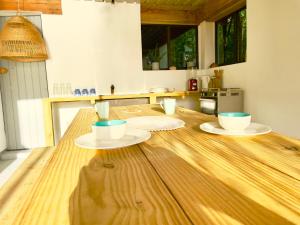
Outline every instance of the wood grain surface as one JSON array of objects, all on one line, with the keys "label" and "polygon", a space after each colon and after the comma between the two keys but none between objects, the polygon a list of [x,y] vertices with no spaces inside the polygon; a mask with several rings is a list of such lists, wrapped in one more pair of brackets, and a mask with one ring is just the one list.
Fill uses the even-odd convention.
[{"label": "wood grain surface", "polygon": [[[253,137],[227,137],[208,134],[199,130],[199,124],[208,121],[214,121],[216,118],[178,107],[175,117],[185,121],[187,127],[172,131],[153,132],[150,140],[139,145],[110,151],[81,149],[74,146],[74,138],[91,131],[90,124],[97,119],[95,112],[91,109],[81,110],[71,125],[31,190],[26,195],[22,210],[14,215],[14,224],[48,225],[81,224],[142,224],[197,224],[217,225],[222,224],[300,224],[300,142],[275,133]],[[111,109],[111,118],[124,118],[148,115],[163,115],[158,105],[142,105],[138,106],[115,107]]]},{"label": "wood grain surface", "polygon": [[[186,121],[186,128],[173,131],[155,133],[149,141],[140,145],[141,148],[162,179],[193,222],[195,224],[300,224],[300,142],[274,133],[253,137],[226,137],[208,134],[199,130],[199,124],[208,121],[215,121],[214,117],[205,115],[186,109],[178,109],[176,117]],[[161,108],[153,106],[143,106],[141,114],[152,114],[161,115]],[[120,108],[118,113],[122,119],[127,117]]]},{"label": "wood grain surface", "polygon": [[137,145],[132,147],[109,151],[101,151],[81,149],[74,145],[74,138],[91,131],[91,124],[98,118],[93,110],[81,110],[60,142],[48,165],[47,165],[32,192],[28,193],[23,209],[17,216],[13,224],[47,225],[62,224],[82,225],[103,224],[190,224],[189,220],[178,204]]},{"label": "wood grain surface", "polygon": [[42,170],[46,165],[49,161],[49,159],[53,153],[54,148],[41,148],[37,149],[34,149],[29,156],[15,173],[11,177],[0,189],[0,225],[8,225],[12,224],[16,214],[21,210],[25,200],[24,196],[30,191],[31,191],[35,183],[39,177]]},{"label": "wood grain surface", "polygon": [[22,11],[35,11],[42,12],[48,14],[62,14],[61,1],[62,0],[2,0],[0,2],[0,10],[18,10],[18,1],[19,1],[19,9]]}]

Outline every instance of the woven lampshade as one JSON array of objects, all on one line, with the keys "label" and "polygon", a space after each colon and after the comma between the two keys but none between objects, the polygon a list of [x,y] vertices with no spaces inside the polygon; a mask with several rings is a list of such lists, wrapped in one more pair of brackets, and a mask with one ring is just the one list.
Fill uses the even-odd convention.
[{"label": "woven lampshade", "polygon": [[22,62],[26,62],[43,61],[49,58],[48,56],[45,43],[38,29],[27,19],[22,16],[14,16],[7,21],[4,26],[0,34],[0,58],[10,60]]},{"label": "woven lampshade", "polygon": [[0,67],[0,75],[6,74],[8,71],[8,69],[3,67]]}]

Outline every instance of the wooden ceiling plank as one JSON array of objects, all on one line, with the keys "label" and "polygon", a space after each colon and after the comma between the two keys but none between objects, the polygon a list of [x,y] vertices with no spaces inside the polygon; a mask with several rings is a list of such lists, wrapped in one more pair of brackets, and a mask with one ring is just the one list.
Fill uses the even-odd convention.
[{"label": "wooden ceiling plank", "polygon": [[[23,11],[36,11],[41,12],[47,14],[62,14],[61,4],[61,0],[20,0],[20,9]],[[16,0],[12,1],[13,0],[1,0],[0,6],[0,10],[16,10],[18,9],[18,5]]]},{"label": "wooden ceiling plank", "polygon": [[205,20],[208,21],[216,21],[240,9],[246,6],[246,0],[216,0],[212,1],[207,1],[207,2],[204,7],[200,8],[198,12],[198,22],[200,23]]},{"label": "wooden ceiling plank", "polygon": [[246,6],[246,0],[189,0],[185,1],[177,0],[141,0],[141,16],[142,24],[171,24],[192,25],[196,25],[200,24],[203,20],[212,21],[216,21],[228,15],[237,10]]},{"label": "wooden ceiling plank", "polygon": [[208,0],[184,0],[186,1],[180,0],[141,0],[141,4],[144,9],[154,9],[173,10],[196,10]]},{"label": "wooden ceiling plank", "polygon": [[141,14],[141,20],[142,24],[164,24],[185,25],[198,25],[196,12],[193,11],[175,10],[147,9],[143,9],[142,7]]}]

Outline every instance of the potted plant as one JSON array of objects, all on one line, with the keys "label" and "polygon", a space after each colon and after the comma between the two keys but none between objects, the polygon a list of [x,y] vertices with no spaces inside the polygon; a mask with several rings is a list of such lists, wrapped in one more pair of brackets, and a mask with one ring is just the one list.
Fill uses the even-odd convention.
[{"label": "potted plant", "polygon": [[149,61],[151,62],[152,66],[152,70],[159,70],[160,68],[160,62],[162,58],[163,58],[166,53],[160,54],[159,48],[157,44],[156,47],[153,49],[149,50],[148,55]]},{"label": "potted plant", "polygon": [[184,49],[185,49],[184,57],[186,64],[186,65],[188,69],[196,66],[196,62],[197,52],[196,54],[197,48],[195,46],[195,35],[194,35],[192,36],[187,37],[186,42]]},{"label": "potted plant", "polygon": [[194,52],[192,50],[191,52],[185,53],[185,60],[187,67],[187,68],[191,68],[195,66],[195,59],[196,57]]}]

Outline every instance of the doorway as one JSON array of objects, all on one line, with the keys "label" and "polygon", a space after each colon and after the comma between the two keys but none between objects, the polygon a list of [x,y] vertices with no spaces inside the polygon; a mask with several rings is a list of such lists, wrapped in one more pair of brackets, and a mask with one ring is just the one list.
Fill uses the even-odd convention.
[{"label": "doorway", "polygon": [[[8,69],[8,73],[0,76],[0,89],[2,97],[4,124],[7,142],[7,150],[25,149],[39,147],[43,147],[45,144],[44,129],[44,120],[42,99],[48,97],[48,91],[46,67],[45,62],[36,62],[24,63],[5,60],[0,60],[0,66]],[[42,31],[42,25],[41,16],[37,15],[25,16]],[[0,28],[1,30],[5,22],[9,17],[2,16],[0,19]]]}]

